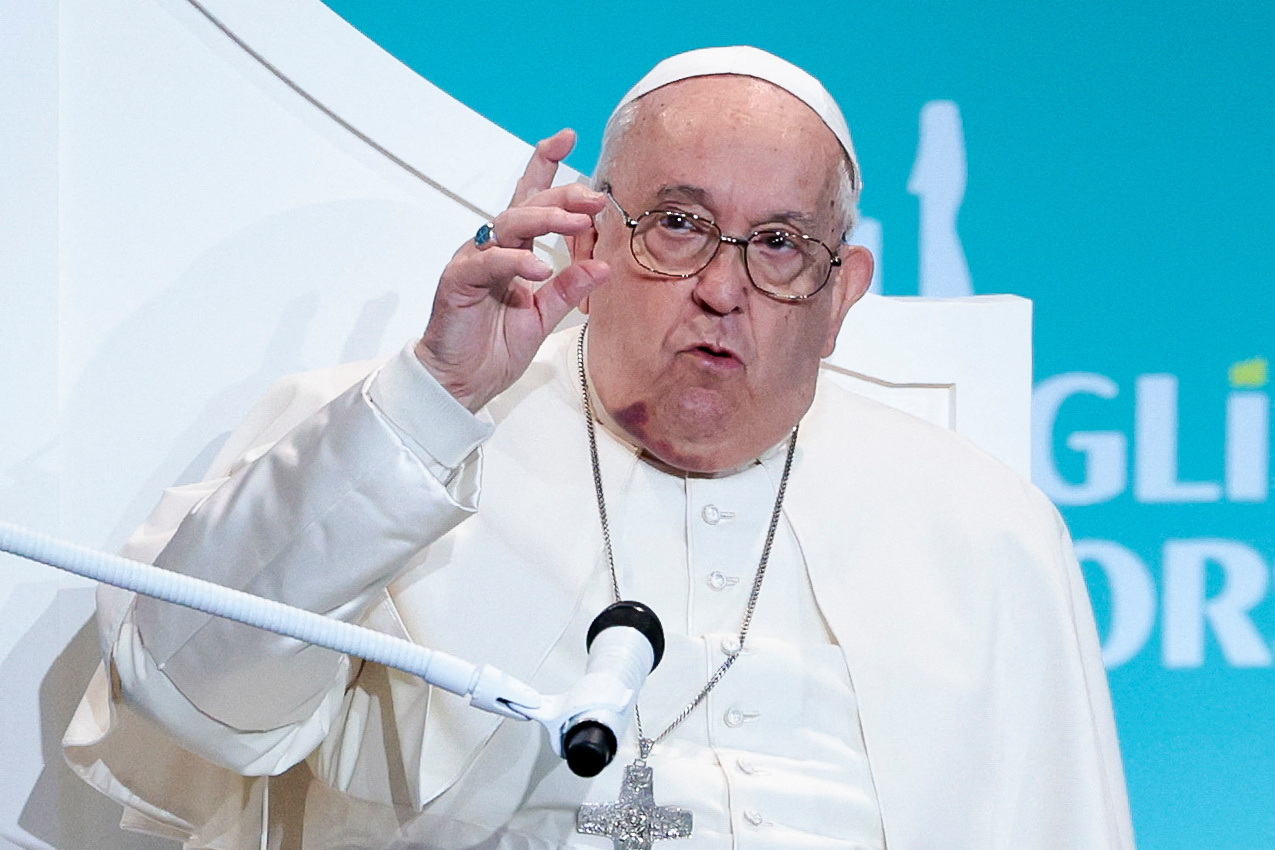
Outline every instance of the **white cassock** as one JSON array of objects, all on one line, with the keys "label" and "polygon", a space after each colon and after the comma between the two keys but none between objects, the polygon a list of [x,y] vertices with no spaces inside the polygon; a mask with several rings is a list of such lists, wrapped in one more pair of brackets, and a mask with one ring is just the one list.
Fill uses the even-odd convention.
[{"label": "white cassock", "polygon": [[[1044,495],[958,436],[824,383],[802,423],[778,536],[745,653],[703,705],[652,753],[656,802],[693,809],[696,834],[656,848],[847,848],[1010,850],[1134,847],[1107,686],[1089,605],[1064,525]],[[490,663],[548,693],[564,691],[583,669],[587,623],[611,601],[574,362],[575,330],[551,337],[524,378],[487,408],[496,430],[473,420],[404,352],[376,372],[357,364],[284,381],[259,404],[214,464],[211,481],[170,491],[124,553],[402,635],[478,663]],[[125,824],[179,837],[191,847],[239,848],[276,847],[610,847],[610,840],[573,833],[578,804],[614,800],[623,763],[635,755],[631,729],[614,765],[592,781],[577,779],[552,755],[538,725],[498,720],[400,673],[107,589],[98,616],[112,662],[94,680],[66,736],[68,758],[87,780],[126,804]],[[640,699],[648,734],[658,732],[694,695],[734,645],[784,461],[783,445],[728,476],[672,475],[645,462],[630,445],[598,429],[621,595],[646,602],[664,619],[670,649]]]}]

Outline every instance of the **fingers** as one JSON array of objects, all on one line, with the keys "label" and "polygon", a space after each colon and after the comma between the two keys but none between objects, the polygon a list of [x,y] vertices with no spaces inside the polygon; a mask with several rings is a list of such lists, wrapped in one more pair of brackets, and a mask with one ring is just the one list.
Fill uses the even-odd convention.
[{"label": "fingers", "polygon": [[524,201],[523,206],[554,206],[571,211],[595,215],[606,206],[606,193],[596,191],[580,183],[571,183],[540,191],[530,196]]},{"label": "fingers", "polygon": [[576,135],[573,130],[566,128],[538,143],[522,177],[518,182],[510,206],[524,203],[530,196],[551,186],[559,164],[568,155],[575,145]]},{"label": "fingers", "polygon": [[461,260],[451,272],[457,285],[473,290],[505,289],[516,277],[535,282],[547,280],[553,275],[553,268],[526,249],[497,247],[479,251]]},{"label": "fingers", "polygon": [[603,261],[590,259],[575,263],[563,270],[550,283],[540,287],[535,293],[534,298],[546,331],[552,330],[572,309],[578,306],[586,297],[609,279],[611,272],[610,267]]},{"label": "fingers", "polygon": [[[538,192],[528,198],[525,205],[512,207],[499,214],[494,220],[494,239],[482,246],[479,251],[497,247],[530,249],[535,239],[549,234],[576,235],[587,231],[593,227],[593,219],[605,206],[605,195],[578,184],[569,184]],[[458,254],[477,246],[470,241],[461,246]]]},{"label": "fingers", "polygon": [[527,206],[510,208],[494,219],[496,242],[499,246],[510,248],[529,248],[533,239],[553,233],[564,235],[578,234],[593,227],[592,215],[581,212],[574,212],[558,207]]}]

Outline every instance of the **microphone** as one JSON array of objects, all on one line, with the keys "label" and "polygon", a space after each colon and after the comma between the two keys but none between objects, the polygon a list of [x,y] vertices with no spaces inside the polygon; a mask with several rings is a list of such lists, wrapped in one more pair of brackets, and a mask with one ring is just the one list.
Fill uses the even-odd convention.
[{"label": "microphone", "polygon": [[660,621],[650,608],[638,602],[622,601],[610,605],[595,618],[587,633],[588,660],[585,674],[567,694],[565,716],[560,725],[561,754],[574,774],[584,777],[594,777],[613,760],[618,746],[617,733],[623,731],[629,712],[646,677],[659,663],[664,653],[664,635]]}]

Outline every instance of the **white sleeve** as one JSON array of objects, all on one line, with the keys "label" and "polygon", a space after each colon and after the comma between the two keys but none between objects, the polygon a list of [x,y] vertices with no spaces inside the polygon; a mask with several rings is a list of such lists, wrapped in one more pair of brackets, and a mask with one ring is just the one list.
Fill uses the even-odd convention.
[{"label": "white sleeve", "polygon": [[[478,447],[493,429],[470,414],[429,377],[408,348],[379,370],[300,421],[266,450],[257,444],[245,453],[252,461],[241,465],[208,494],[213,481],[193,486],[197,501],[154,560],[161,566],[346,620],[358,621],[384,598],[384,588],[428,546],[471,513],[476,507],[480,460]],[[305,757],[328,730],[349,676],[349,660],[331,651],[147,598],[138,598],[107,639],[125,696],[137,709],[160,722],[195,752],[246,773],[276,773]],[[167,531],[149,522],[129,548],[157,550]],[[161,526],[177,512],[160,505]],[[279,429],[250,424],[266,435]],[[180,493],[165,502],[184,501]]]}]

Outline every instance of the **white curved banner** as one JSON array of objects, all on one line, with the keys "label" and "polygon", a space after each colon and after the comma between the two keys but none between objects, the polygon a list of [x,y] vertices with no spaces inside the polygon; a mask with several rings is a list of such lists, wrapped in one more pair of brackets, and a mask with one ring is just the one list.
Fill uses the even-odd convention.
[{"label": "white curved banner", "polygon": [[[274,380],[286,373],[389,353],[420,332],[429,313],[435,278],[454,249],[504,206],[531,148],[410,71],[315,0],[258,3],[172,0],[10,0],[0,14],[0,186],[0,271],[5,323],[0,339],[0,518],[101,549],[114,550],[147,513],[163,487],[197,478],[240,417]],[[65,849],[170,847],[172,842],[118,832],[119,809],[73,777],[61,761],[59,741],[96,658],[91,586],[10,556],[0,556],[0,765],[0,846]],[[831,368],[834,378],[967,434],[1026,473],[1031,382],[1030,302],[1008,296],[949,302],[874,298],[854,312]],[[934,291],[963,293],[962,273],[933,269]],[[896,356],[906,335],[927,340],[926,355]],[[942,232],[947,213],[935,210],[933,227]],[[965,261],[957,243],[941,255]],[[948,111],[933,122],[960,121]]]}]

